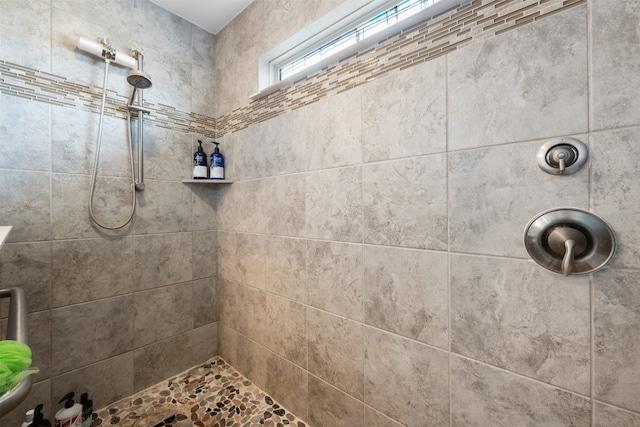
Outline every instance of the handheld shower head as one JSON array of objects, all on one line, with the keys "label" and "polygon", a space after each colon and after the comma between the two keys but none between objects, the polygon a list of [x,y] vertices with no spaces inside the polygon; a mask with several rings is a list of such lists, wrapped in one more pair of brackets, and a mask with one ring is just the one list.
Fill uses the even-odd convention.
[{"label": "handheld shower head", "polygon": [[129,71],[127,78],[128,83],[138,89],[146,89],[152,86],[152,81],[148,74],[141,70],[133,69]]},{"label": "handheld shower head", "polygon": [[[151,80],[148,74],[141,70],[136,70],[134,69],[129,72],[127,79],[128,83],[134,87],[128,106],[129,110],[139,110],[133,104],[136,93],[138,89],[146,89],[152,86]],[[143,111],[148,113],[147,109]]]}]

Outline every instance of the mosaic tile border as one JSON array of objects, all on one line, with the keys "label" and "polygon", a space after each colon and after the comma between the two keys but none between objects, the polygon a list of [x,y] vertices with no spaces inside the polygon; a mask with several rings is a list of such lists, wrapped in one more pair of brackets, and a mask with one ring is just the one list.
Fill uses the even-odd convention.
[{"label": "mosaic tile border", "polygon": [[360,86],[375,78],[397,70],[408,68],[451,52],[461,47],[482,41],[510,30],[544,18],[577,5],[585,3],[589,0],[474,0],[447,13],[421,23],[381,42],[376,46],[324,69],[288,87],[268,95],[217,119],[218,138],[224,134],[236,132],[253,124],[265,121],[279,115],[305,106],[327,97]]},{"label": "mosaic tile border", "polygon": [[[72,108],[88,112],[99,113],[101,105],[102,89],[72,82],[63,77],[0,60],[0,93],[35,101],[48,103],[56,106]],[[152,114],[144,117],[159,127],[201,135],[207,137],[215,138],[215,118],[206,116],[200,114],[181,111],[169,106],[145,102],[145,106],[151,110]],[[126,107],[130,95],[124,95],[108,90],[106,99],[105,112],[106,116],[126,118],[127,111]]]},{"label": "mosaic tile border", "polygon": [[92,427],[105,426],[136,427],[191,427],[196,426],[219,427],[247,426],[284,427],[307,427],[307,424],[288,411],[243,376],[221,358],[217,356],[189,370],[133,395],[99,410],[94,415]]},{"label": "mosaic tile border", "polygon": [[[181,111],[166,105],[149,103],[145,104],[152,112],[148,119],[159,127],[216,138],[245,128],[364,84],[378,77],[423,63],[468,45],[480,42],[510,30],[539,20],[577,5],[587,3],[589,0],[473,0],[467,4],[401,32],[371,48],[324,69],[295,83],[290,87],[282,89],[217,118]],[[65,78],[0,60],[0,93],[74,109],[99,113],[101,98],[101,89],[72,82]],[[105,114],[110,116],[125,117],[128,97],[108,90]]]}]

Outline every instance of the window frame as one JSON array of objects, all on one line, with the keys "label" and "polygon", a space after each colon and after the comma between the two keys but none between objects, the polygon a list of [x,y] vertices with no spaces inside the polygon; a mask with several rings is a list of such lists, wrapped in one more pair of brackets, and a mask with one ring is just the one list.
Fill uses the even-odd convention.
[{"label": "window frame", "polygon": [[419,12],[405,19],[395,23],[369,37],[363,39],[345,49],[340,50],[311,66],[289,76],[282,80],[278,80],[280,67],[284,64],[313,51],[348,32],[353,30],[359,25],[399,4],[402,0],[354,0],[345,2],[328,14],[299,31],[261,56],[259,60],[259,91],[250,96],[250,100],[255,100],[288,86],[340,61],[348,58],[398,34],[407,31],[426,20],[440,15],[471,1],[472,0],[442,0]]}]

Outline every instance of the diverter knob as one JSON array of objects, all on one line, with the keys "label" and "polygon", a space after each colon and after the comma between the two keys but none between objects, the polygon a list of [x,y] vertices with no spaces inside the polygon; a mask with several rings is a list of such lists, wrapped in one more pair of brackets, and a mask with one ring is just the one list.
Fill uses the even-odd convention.
[{"label": "diverter knob", "polygon": [[557,175],[568,175],[577,172],[586,162],[588,155],[588,150],[585,144],[574,138],[567,137],[545,142],[537,152],[537,162],[540,168],[547,173]]}]

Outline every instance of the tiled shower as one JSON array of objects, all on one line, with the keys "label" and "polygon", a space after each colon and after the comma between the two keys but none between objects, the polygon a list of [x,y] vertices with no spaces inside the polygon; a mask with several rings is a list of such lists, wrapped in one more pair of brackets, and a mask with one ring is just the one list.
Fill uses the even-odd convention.
[{"label": "tiled shower", "polygon": [[[255,1],[215,37],[146,1],[0,1],[0,164],[0,222],[15,227],[0,255],[0,286],[23,286],[27,292],[31,342],[40,372],[27,403],[1,421],[2,427],[17,425],[26,409],[42,401],[50,410],[68,390],[89,391],[98,407],[119,400],[217,354],[312,426],[640,426],[640,278],[639,192],[640,136],[640,6],[635,0],[541,1],[471,1],[446,31],[464,39],[458,45],[412,54],[409,49],[430,44],[429,26],[351,60],[317,74],[287,90],[251,103],[247,96],[257,91],[257,58],[276,43],[333,9],[340,1]],[[144,94],[154,112],[145,125],[146,186],[132,227],[109,235],[90,226],[86,204],[97,123],[96,95],[102,74],[101,63],[74,50],[73,38],[106,36],[120,49],[136,41],[145,51],[145,66],[155,85]],[[590,210],[609,223],[618,237],[618,250],[608,267],[591,275],[565,277],[548,272],[529,259],[521,241],[525,224],[540,211],[567,206]],[[99,213],[113,219],[126,210],[123,118],[121,110],[113,108],[107,126]],[[534,161],[538,148],[550,139],[570,136],[589,144],[590,166],[569,177],[544,174]],[[196,139],[220,140],[232,185],[214,188],[180,183],[189,176]],[[109,96],[114,104],[127,102],[126,70],[112,72]]]}]

